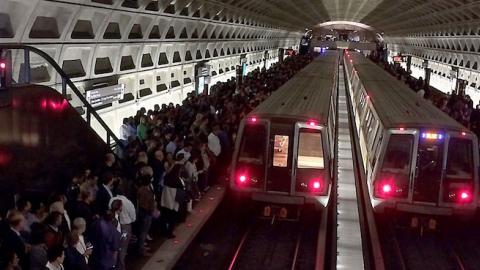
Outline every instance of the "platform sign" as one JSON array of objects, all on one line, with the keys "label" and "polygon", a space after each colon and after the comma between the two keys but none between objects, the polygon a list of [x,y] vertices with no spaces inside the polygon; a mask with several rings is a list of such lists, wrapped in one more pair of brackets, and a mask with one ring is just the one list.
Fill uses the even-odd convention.
[{"label": "platform sign", "polygon": [[396,55],[398,56],[393,56],[393,61],[397,63],[404,62],[403,57],[404,56]]},{"label": "platform sign", "polygon": [[89,103],[94,107],[102,106],[120,100],[124,98],[125,88],[125,84],[120,84],[118,85],[111,86],[100,88],[94,89],[86,91],[86,98]]}]

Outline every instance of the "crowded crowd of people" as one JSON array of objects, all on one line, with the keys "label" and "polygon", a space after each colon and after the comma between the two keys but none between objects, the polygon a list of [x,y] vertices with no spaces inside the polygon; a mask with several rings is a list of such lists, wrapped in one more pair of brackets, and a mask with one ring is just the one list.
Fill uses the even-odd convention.
[{"label": "crowded crowd of people", "polygon": [[125,260],[128,252],[148,257],[152,255],[149,243],[155,237],[154,228],[159,230],[164,238],[174,238],[174,228],[177,223],[184,221],[189,212],[194,211],[193,206],[211,186],[222,182],[227,172],[240,120],[274,91],[310,62],[313,57],[296,55],[267,69],[251,71],[243,80],[242,85],[237,85],[234,79],[212,86],[210,95],[190,93],[181,105],[168,104],[156,105],[153,110],[140,109],[135,116],[124,119],[120,132],[121,145],[117,153],[105,153],[104,163],[94,168],[82,169],[69,181],[68,188],[60,192],[52,192],[50,197],[36,203],[21,194],[17,197],[15,209],[11,209],[0,223],[0,239],[1,269],[47,269],[51,270],[72,269],[126,269]]}]

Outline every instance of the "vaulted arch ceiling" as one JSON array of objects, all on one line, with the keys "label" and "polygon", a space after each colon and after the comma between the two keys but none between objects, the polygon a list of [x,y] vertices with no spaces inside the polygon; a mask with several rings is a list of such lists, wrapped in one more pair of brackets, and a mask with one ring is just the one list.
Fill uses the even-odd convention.
[{"label": "vaulted arch ceiling", "polygon": [[[398,52],[408,53],[449,65],[455,65],[461,68],[477,72],[480,65],[480,0],[216,0],[252,14],[268,18],[272,21],[281,21],[276,26],[293,30],[301,30],[307,27],[314,27],[328,22],[341,21],[346,21],[365,24],[380,32],[384,32],[385,39],[390,48]],[[434,57],[442,54],[442,58]]]},{"label": "vaulted arch ceiling", "polygon": [[270,23],[276,20],[278,26],[299,30],[308,27],[312,27],[320,23],[331,21],[348,21],[364,23],[382,31],[391,36],[405,36],[426,31],[441,31],[449,28],[452,24],[471,23],[478,22],[480,14],[480,1],[476,0],[294,0],[207,0],[205,1],[229,6],[234,8],[238,11],[245,11],[263,18],[268,17]]}]

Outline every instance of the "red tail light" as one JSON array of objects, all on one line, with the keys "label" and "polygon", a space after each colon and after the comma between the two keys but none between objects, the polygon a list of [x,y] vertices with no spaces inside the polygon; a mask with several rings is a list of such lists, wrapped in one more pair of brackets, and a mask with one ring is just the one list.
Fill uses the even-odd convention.
[{"label": "red tail light", "polygon": [[239,180],[241,183],[245,183],[246,181],[246,176],[245,175],[241,175],[239,178]]},{"label": "red tail light", "polygon": [[400,199],[408,197],[409,187],[409,180],[408,175],[399,174],[383,173],[381,172],[377,177],[378,180],[374,181],[374,196],[377,198],[381,198],[386,199],[391,198]]},{"label": "red tail light", "polygon": [[322,191],[323,189],[323,181],[320,179],[311,179],[309,183],[309,188],[311,192],[317,193]]},{"label": "red tail light", "polygon": [[249,175],[245,172],[241,172],[237,174],[236,181],[238,186],[245,186],[249,184],[250,180],[250,179]]},{"label": "red tail light", "polygon": [[382,188],[381,188],[383,193],[386,194],[390,194],[392,191],[392,186],[389,184],[383,184]]},{"label": "red tail light", "polygon": [[471,195],[469,191],[461,191],[460,194],[460,200],[463,201],[470,201],[470,199]]},{"label": "red tail light", "polygon": [[396,186],[394,181],[379,181],[381,182],[376,182],[374,185],[374,196],[378,198],[384,198],[397,197],[403,193],[403,189],[397,186]]},{"label": "red tail light", "polygon": [[448,193],[448,201],[456,203],[469,203],[473,201],[473,196],[471,190],[466,188],[462,188],[458,189],[451,189]]}]

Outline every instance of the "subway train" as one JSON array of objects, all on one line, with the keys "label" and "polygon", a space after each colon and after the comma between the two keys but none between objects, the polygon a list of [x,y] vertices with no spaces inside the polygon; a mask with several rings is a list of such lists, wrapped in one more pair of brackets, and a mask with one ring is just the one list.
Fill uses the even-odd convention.
[{"label": "subway train", "polygon": [[345,52],[344,62],[346,69],[349,93],[360,149],[364,172],[366,176],[371,205],[376,213],[383,213],[391,210],[429,216],[471,216],[476,212],[479,189],[478,176],[479,157],[478,152],[478,143],[476,135],[415,93],[401,81],[397,80],[377,65],[359,53],[353,52]]},{"label": "subway train", "polygon": [[341,54],[337,51],[328,51],[319,56],[275,92],[242,120],[240,124],[231,168],[230,187],[235,193],[254,201],[275,205],[295,206],[308,204],[320,209],[328,204],[334,172],[334,145],[337,103],[337,87],[339,58]]}]

